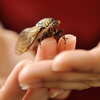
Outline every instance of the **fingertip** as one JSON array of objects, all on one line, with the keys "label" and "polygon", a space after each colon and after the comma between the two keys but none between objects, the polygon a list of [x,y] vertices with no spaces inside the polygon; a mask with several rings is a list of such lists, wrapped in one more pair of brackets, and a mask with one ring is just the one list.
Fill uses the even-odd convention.
[{"label": "fingertip", "polygon": [[76,45],[76,36],[69,34],[66,35],[60,38],[57,46],[58,50],[58,53],[65,50],[74,50]]},{"label": "fingertip", "polygon": [[57,53],[57,43],[55,39],[51,37],[52,38],[47,38],[42,41],[38,47],[38,48],[35,60],[35,61],[39,60],[38,61],[40,60],[49,59],[55,58],[54,57]]},{"label": "fingertip", "polygon": [[49,43],[53,43],[51,42],[55,43],[56,43],[56,42],[55,38],[51,37],[50,37],[48,38],[47,38],[43,40],[42,39],[41,46],[49,45],[47,44]]}]

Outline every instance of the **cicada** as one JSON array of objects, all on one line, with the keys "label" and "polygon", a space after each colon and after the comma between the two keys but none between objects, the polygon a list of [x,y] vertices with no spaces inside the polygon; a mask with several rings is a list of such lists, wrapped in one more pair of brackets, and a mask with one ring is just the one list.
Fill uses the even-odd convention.
[{"label": "cicada", "polygon": [[19,54],[19,55],[24,53],[25,52],[29,49],[31,48],[32,51],[35,47],[37,45],[45,38],[55,36],[53,35],[58,35],[63,31],[61,30],[57,31],[57,27],[59,26],[60,22],[59,20],[56,20],[52,18],[45,18],[41,20],[37,23],[36,24],[35,26],[28,28],[25,29],[20,33],[19,38],[16,45],[15,49],[17,54]]}]

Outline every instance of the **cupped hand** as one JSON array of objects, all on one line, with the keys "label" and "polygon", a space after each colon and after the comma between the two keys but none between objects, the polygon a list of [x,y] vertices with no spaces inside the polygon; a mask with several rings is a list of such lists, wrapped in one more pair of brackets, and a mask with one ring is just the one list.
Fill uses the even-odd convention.
[{"label": "cupped hand", "polygon": [[[66,90],[81,90],[86,89],[92,87],[100,87],[100,45],[98,45],[98,46],[90,50],[76,50],[70,51],[72,50],[66,51],[64,51],[57,55],[53,60],[49,61],[49,64],[48,67],[46,66],[45,65],[48,61],[48,59],[45,63],[43,60],[42,63],[40,60],[41,65],[44,64],[44,68],[44,69],[40,66],[38,66],[39,70],[35,69],[33,70],[35,71],[29,71],[29,68],[25,68],[20,75],[20,80],[20,82],[25,83],[23,82],[27,83],[22,86],[26,86],[28,85],[28,88],[34,88],[35,84],[35,82],[31,80],[34,79],[36,79],[37,83],[41,86],[39,87],[52,88],[58,88]],[[25,79],[22,79],[21,77],[24,76],[25,71],[26,72],[30,72],[30,74],[23,78]],[[27,78],[28,79],[31,81],[28,83],[26,82]],[[30,66],[30,69],[32,69],[32,66]],[[39,65],[35,63],[36,64],[35,66]],[[31,75],[31,79],[30,77]],[[34,83],[34,87],[33,85]]]},{"label": "cupped hand", "polygon": [[[66,50],[73,50],[75,47],[76,42],[76,38],[74,36],[70,35],[66,35],[66,44],[65,42],[62,38],[60,39],[58,45],[54,38],[48,38],[42,41],[41,45],[39,45],[36,56],[34,62],[29,60],[25,60],[25,61],[19,63],[14,69],[8,78],[6,82],[2,88],[0,90],[0,100],[48,100],[49,98],[48,88],[43,87],[43,88],[40,87],[44,85],[42,83],[40,80],[43,79],[42,76],[47,75],[50,79],[52,78],[48,76],[51,75],[48,73],[54,73],[51,68],[52,64],[52,61],[55,56],[59,53]],[[66,93],[65,91],[64,96],[62,94],[62,98],[63,98],[70,92]],[[42,78],[39,80],[37,80],[40,76]],[[36,77],[39,76],[38,78]],[[33,83],[35,82],[36,84]],[[20,87],[19,85],[20,83]],[[31,86],[31,90],[30,88]],[[27,89],[29,90],[26,90]]]},{"label": "cupped hand", "polygon": [[60,76],[58,76],[57,75],[56,80],[58,80],[58,83],[57,81],[53,82],[53,80],[50,84],[48,81],[47,87],[49,87],[62,88],[66,90],[67,89],[72,89],[79,90],[86,89],[92,87],[100,87],[100,42],[96,47],[90,50],[81,50],[77,49],[73,51],[65,51],[57,55],[53,61],[53,63],[52,70],[57,73],[61,72]]}]

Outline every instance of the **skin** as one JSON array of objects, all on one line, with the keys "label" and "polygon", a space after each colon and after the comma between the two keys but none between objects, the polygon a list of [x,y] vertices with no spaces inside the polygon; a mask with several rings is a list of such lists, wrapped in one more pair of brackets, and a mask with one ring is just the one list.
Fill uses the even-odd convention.
[{"label": "skin", "polygon": [[[2,66],[0,66],[0,71],[3,73],[0,76],[1,81],[0,82],[1,89],[0,90],[0,100],[48,100],[49,96],[49,95],[53,95],[53,92],[50,92],[49,94],[48,88],[42,88],[40,87],[32,89],[24,90],[23,91],[19,85],[20,84],[20,77],[22,78],[26,77],[29,73],[26,73],[26,75],[21,77],[22,70],[27,67],[27,68],[31,65],[35,67],[31,69],[35,69],[38,70],[39,65],[40,66],[45,66],[43,67],[42,67],[46,74],[50,70],[51,70],[51,66],[50,66],[52,61],[56,55],[62,51],[69,49],[72,49],[72,51],[75,47],[76,42],[76,38],[75,37],[71,35],[67,35],[68,38],[69,36],[69,41],[67,45],[64,44],[64,40],[62,38],[60,39],[58,45],[54,38],[49,38],[42,41],[41,46],[38,47],[37,53],[35,58],[34,60],[34,56],[30,53],[28,52],[21,56],[16,56],[12,50],[14,50],[15,44],[18,37],[19,36],[15,35],[15,32],[3,29],[2,30],[1,28],[0,33],[1,31],[0,36],[3,45],[0,45],[0,54],[4,55],[4,59],[3,56],[0,56],[1,58],[0,58],[3,63],[0,62]],[[62,95],[55,98],[60,98],[62,99],[68,96],[69,92],[70,91],[62,93]],[[41,85],[42,84],[36,85],[35,83],[34,87]],[[65,47],[61,49],[60,50],[60,46]],[[10,52],[11,52],[13,56],[10,56]],[[6,67],[7,71],[5,73],[5,69]],[[54,92],[59,90],[57,89],[58,90],[54,90]],[[35,64],[37,65],[36,67],[34,66]],[[27,59],[29,60],[25,60],[23,59]],[[13,43],[12,41],[13,38]],[[52,49],[51,47],[52,44]],[[45,49],[45,54],[44,52]],[[23,60],[25,61],[23,61],[20,60]],[[15,64],[18,63],[17,65]],[[46,66],[46,71],[45,69]],[[28,82],[29,78],[27,81]],[[4,44],[4,48],[3,46]],[[49,48],[49,52],[48,50]],[[33,80],[35,81],[35,79]],[[4,35],[5,34],[7,35]],[[49,67],[49,70],[48,69]]]},{"label": "skin", "polygon": [[[65,45],[64,42],[64,40],[61,38],[57,44],[54,38],[48,38],[42,41],[41,46],[38,47],[37,53],[34,61],[30,60],[26,60],[21,62],[16,66],[15,67],[3,86],[0,90],[0,100],[48,100],[49,96],[48,88],[60,88],[66,90],[67,90],[57,97],[54,100],[59,99],[63,100],[65,97],[67,98],[69,94],[69,91],[74,90],[72,89],[79,90],[80,90],[88,88],[92,86],[93,87],[99,87],[100,85],[98,82],[100,79],[100,74],[99,76],[100,70],[100,60],[99,62],[100,56],[100,47],[99,45],[91,50],[88,51],[84,50],[74,50],[76,42],[76,38],[75,37],[71,35],[71,37],[66,40],[67,41]],[[28,90],[23,90],[20,88],[27,86],[28,86]],[[97,82],[98,84],[94,83]],[[44,51],[45,49],[45,53]]]}]

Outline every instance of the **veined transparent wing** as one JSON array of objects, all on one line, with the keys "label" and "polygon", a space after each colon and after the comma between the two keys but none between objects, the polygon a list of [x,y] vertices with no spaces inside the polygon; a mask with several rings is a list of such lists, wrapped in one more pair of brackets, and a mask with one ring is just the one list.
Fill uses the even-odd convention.
[{"label": "veined transparent wing", "polygon": [[17,42],[15,50],[16,54],[20,54],[19,55],[23,53],[29,49],[29,48],[32,44],[36,37],[40,31],[40,28],[36,26],[35,26],[31,28],[27,28],[22,31],[19,36],[19,38]]}]

